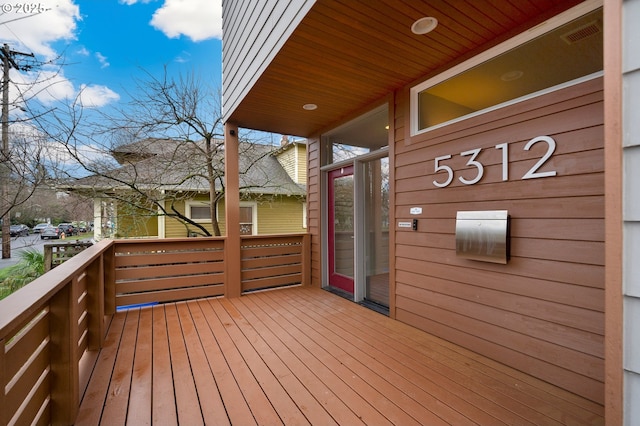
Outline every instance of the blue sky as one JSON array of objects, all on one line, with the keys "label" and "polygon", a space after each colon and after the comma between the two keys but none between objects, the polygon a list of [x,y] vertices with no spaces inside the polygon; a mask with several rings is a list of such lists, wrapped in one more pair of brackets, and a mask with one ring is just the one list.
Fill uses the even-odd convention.
[{"label": "blue sky", "polygon": [[[216,87],[221,87],[221,0],[41,0],[39,3],[45,11],[33,15],[17,7],[21,4],[34,4],[30,2],[0,3],[0,43],[7,43],[12,50],[34,54],[39,61],[51,60],[61,55],[66,65],[60,70],[52,66],[46,66],[29,73],[12,72],[11,81],[26,83],[46,79],[46,90],[34,90],[39,101],[45,104],[62,99],[73,99],[82,88],[85,102],[99,109],[127,101],[127,91],[134,91],[134,78],[145,79],[144,70],[160,78],[165,65],[171,75],[192,73]],[[18,90],[10,90],[13,103]]]}]

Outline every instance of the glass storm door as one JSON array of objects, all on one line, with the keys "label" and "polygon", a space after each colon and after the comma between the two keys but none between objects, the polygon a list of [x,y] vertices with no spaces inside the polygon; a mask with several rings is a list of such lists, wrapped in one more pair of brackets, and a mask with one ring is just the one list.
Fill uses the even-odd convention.
[{"label": "glass storm door", "polygon": [[389,159],[385,157],[364,163],[364,210],[363,214],[364,224],[365,288],[364,299],[388,307],[389,303]]},{"label": "glass storm door", "polygon": [[328,229],[329,285],[353,294],[354,289],[354,188],[353,165],[329,172],[328,177]]}]

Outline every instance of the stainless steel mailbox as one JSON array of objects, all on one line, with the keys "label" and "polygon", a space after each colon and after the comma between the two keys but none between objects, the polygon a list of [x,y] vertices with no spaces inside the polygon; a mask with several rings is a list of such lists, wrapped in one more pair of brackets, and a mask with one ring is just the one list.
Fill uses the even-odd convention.
[{"label": "stainless steel mailbox", "polygon": [[493,211],[457,211],[456,226],[456,256],[473,260],[495,263],[506,264],[509,258],[509,218],[507,210],[497,210]]}]

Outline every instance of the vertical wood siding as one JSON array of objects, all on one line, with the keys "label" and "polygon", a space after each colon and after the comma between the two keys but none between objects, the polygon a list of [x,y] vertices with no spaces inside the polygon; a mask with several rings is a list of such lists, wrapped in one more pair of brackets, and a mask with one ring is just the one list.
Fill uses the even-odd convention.
[{"label": "vertical wood siding", "polygon": [[[407,117],[396,116],[398,124],[395,151],[395,221],[410,219],[409,208],[416,206],[423,208],[418,231],[395,229],[396,317],[400,320],[600,403],[604,400],[603,384],[604,378],[604,176],[602,79],[596,79],[411,138],[403,130]],[[469,210],[508,210],[511,217],[511,258],[506,266],[457,258],[455,248],[455,212]],[[523,148],[530,139],[544,134],[558,142],[556,150],[540,171],[557,170],[557,176],[526,180],[520,179],[546,151],[546,143],[536,144],[527,152]],[[477,159],[484,165],[484,178],[474,185],[463,185],[457,177],[473,178],[477,169],[465,165],[470,157],[459,154],[475,148],[483,148]],[[438,188],[431,182],[444,180],[444,173],[434,174],[434,158],[451,154],[452,158],[443,162],[454,170],[455,179],[445,188]],[[509,143],[509,180],[502,181],[502,151],[494,148],[500,143]],[[406,105],[396,111],[409,111]]]}]

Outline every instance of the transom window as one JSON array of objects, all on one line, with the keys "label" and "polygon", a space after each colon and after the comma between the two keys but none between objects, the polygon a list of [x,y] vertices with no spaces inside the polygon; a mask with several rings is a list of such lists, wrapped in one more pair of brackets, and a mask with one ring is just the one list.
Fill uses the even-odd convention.
[{"label": "transom window", "polygon": [[588,11],[585,6],[575,8],[474,58],[413,88],[411,94],[412,134],[416,134],[442,126],[546,91],[553,87],[601,72],[603,68],[603,48],[602,9]]}]

